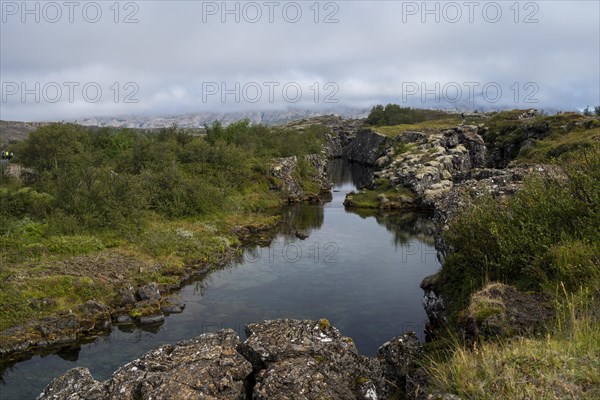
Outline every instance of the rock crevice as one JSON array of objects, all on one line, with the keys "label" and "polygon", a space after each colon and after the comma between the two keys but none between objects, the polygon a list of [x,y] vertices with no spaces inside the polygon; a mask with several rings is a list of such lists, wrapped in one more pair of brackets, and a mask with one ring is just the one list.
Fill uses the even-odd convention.
[{"label": "rock crevice", "polygon": [[244,343],[232,329],[207,334],[173,345],[164,345],[121,367],[105,382],[97,382],[86,368],[75,368],[54,379],[39,396],[38,400],[88,399],[93,400],[169,398],[186,399],[237,399],[241,400],[284,399],[344,399],[386,399],[403,392],[408,380],[407,376],[414,370],[414,361],[421,351],[419,343],[414,334],[410,333],[392,339],[381,347],[376,358],[359,355],[353,341],[323,319],[318,321],[285,319],[249,324],[246,329],[248,338]]}]

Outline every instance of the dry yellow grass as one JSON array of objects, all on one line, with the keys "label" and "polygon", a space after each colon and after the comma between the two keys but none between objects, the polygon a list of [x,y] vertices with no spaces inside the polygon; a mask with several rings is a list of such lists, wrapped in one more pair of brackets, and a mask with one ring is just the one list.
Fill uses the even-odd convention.
[{"label": "dry yellow grass", "polygon": [[451,355],[444,361],[433,357],[426,368],[434,388],[443,392],[456,394],[466,399],[543,399],[552,400],[575,399],[600,399],[600,322],[594,318],[590,307],[581,305],[581,298],[589,298],[589,291],[583,295],[573,296],[568,295],[561,315],[558,319],[554,332],[542,338],[520,338],[505,342],[489,342],[478,345],[472,348],[457,344]]}]

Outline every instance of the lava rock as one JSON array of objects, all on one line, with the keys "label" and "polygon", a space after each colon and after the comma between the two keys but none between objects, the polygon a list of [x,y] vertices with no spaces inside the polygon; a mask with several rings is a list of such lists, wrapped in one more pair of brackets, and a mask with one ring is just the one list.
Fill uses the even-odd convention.
[{"label": "lava rock", "polygon": [[118,300],[119,298],[119,303],[123,305],[130,305],[135,303],[136,301],[136,295],[134,287],[131,285],[125,285],[117,290]]},{"label": "lava rock", "polygon": [[142,287],[138,288],[138,296],[139,300],[143,301],[147,300],[154,301],[159,300],[161,297],[160,291],[157,283],[153,282],[149,284]]},{"label": "lava rock", "polygon": [[139,317],[139,321],[140,325],[156,325],[164,323],[166,317],[162,314],[153,314],[155,315],[151,315],[143,316]]},{"label": "lava rock", "polygon": [[421,351],[421,346],[416,336],[413,332],[409,332],[394,338],[382,345],[378,350],[377,354],[384,368],[385,379],[400,389],[406,387],[406,376],[414,369],[413,362],[419,355]]},{"label": "lava rock", "polygon": [[279,320],[247,325],[248,338],[243,344],[233,330],[222,330],[173,345],[164,345],[121,367],[106,382],[96,382],[86,368],[76,368],[58,377],[43,391],[38,400],[89,399],[93,400],[134,399],[254,399],[344,400],[353,399],[366,400],[385,399],[397,393],[397,383],[404,378],[419,345],[412,334],[393,339],[381,348],[379,358],[359,356],[352,339],[345,337],[326,320],[317,321],[305,320]]},{"label": "lava rock", "polygon": [[235,349],[241,342],[233,330],[224,330],[216,333],[205,334],[191,340],[181,342],[174,346],[164,345],[148,353],[139,359],[127,364],[115,372],[109,380],[101,383],[94,380],[86,368],[73,369],[58,377],[43,391],[37,400],[108,400],[116,399],[131,400],[140,398],[147,399],[182,399],[186,400],[201,399],[245,399],[244,379],[253,371],[251,365]]},{"label": "lava rock", "polygon": [[165,314],[167,315],[172,314],[178,314],[183,312],[186,306],[185,304],[170,304],[172,305],[168,305],[161,307],[161,311]]}]

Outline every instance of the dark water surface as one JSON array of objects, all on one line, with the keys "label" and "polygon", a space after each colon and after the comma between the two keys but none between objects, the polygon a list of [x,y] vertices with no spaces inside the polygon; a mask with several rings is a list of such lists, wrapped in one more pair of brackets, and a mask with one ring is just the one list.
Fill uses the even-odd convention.
[{"label": "dark water surface", "polygon": [[432,223],[427,216],[411,214],[383,214],[378,212],[345,210],[343,205],[344,195],[369,179],[369,170],[336,161],[330,171],[335,184],[332,202],[322,205],[300,205],[284,208],[282,228],[270,247],[249,249],[244,256],[245,261],[215,272],[203,281],[185,287],[173,298],[187,305],[184,313],[169,316],[163,325],[150,331],[137,328],[126,330],[115,328],[110,335],[68,351],[23,361],[4,371],[0,385],[0,399],[34,399],[54,377],[76,366],[86,366],[97,380],[105,380],[119,367],[161,344],[172,343],[223,328],[233,328],[244,339],[244,324],[268,319],[285,318],[313,319],[326,318],[345,335],[353,338],[361,354],[374,355],[378,347],[387,340],[408,330],[415,330],[421,339],[426,318],[421,302],[422,292],[418,286],[423,277],[435,272],[439,267],[432,244]]}]

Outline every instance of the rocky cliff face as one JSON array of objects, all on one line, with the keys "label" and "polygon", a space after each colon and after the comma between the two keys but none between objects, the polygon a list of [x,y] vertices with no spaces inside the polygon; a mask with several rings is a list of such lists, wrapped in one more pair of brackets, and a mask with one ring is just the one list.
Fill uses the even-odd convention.
[{"label": "rocky cliff face", "polygon": [[[438,252],[438,259],[443,263],[446,257],[452,250],[443,240],[443,233],[454,214],[460,209],[469,205],[472,199],[488,194],[498,198],[511,196],[521,188],[525,177],[537,173],[545,173],[546,166],[506,166],[507,162],[515,156],[508,147],[510,143],[494,144],[493,148],[488,149],[483,137],[490,134],[485,124],[463,125],[454,128],[436,131],[405,131],[394,137],[386,137],[366,128],[355,126],[351,129],[337,129],[328,142],[326,154],[341,155],[349,160],[375,166],[374,180],[367,188],[386,192],[378,197],[386,199],[393,195],[394,201],[384,204],[399,209],[425,207],[434,210],[435,232],[435,245]],[[446,324],[445,310],[449,300],[443,298],[437,276],[426,277],[421,286],[424,291],[423,305],[433,326]],[[520,129],[525,138],[539,138],[547,135],[547,127],[524,124]],[[350,194],[345,204],[352,204],[354,194]],[[503,169],[485,168],[490,164]],[[522,118],[534,118],[525,114]]]},{"label": "rocky cliff face", "polygon": [[386,149],[388,140],[388,138],[369,129],[364,129],[364,128],[357,131],[353,139],[348,142],[344,149],[344,156],[350,161],[356,162],[369,165],[374,165],[377,159],[381,157]]},{"label": "rocky cliff face", "polygon": [[478,132],[481,127],[473,126],[460,126],[456,128],[436,133],[412,132],[405,132],[394,138],[394,145],[388,147],[384,156],[377,160],[377,164],[382,168],[375,176],[389,180],[395,186],[409,189],[415,193],[423,205],[433,207],[436,201],[446,195],[456,182],[464,178],[472,168],[484,166],[486,157],[486,146]]},{"label": "rocky cliff face", "polygon": [[121,367],[105,382],[96,382],[86,368],[75,368],[53,380],[39,396],[37,400],[175,399],[288,399],[313,400],[385,399],[403,392],[409,375],[414,371],[413,363],[421,349],[414,334],[406,334],[393,339],[383,345],[375,358],[365,357],[358,354],[352,339],[345,337],[326,320],[279,320],[247,325],[248,339],[243,343],[233,330],[222,330],[173,345],[164,345]]},{"label": "rocky cliff face", "polygon": [[[449,191],[435,201],[434,220],[436,231],[434,236],[438,259],[443,264],[446,258],[453,250],[443,239],[443,234],[455,213],[471,205],[473,200],[484,195],[490,195],[499,200],[512,196],[522,188],[526,177],[537,175],[557,177],[561,175],[559,168],[547,165],[523,165],[517,166],[513,165],[505,169],[473,168],[464,176],[462,181],[456,182]],[[446,321],[445,309],[447,305],[439,288],[437,274],[425,278],[421,284],[424,293],[423,304],[430,321],[435,326],[443,325]]]},{"label": "rocky cliff face", "polygon": [[[304,160],[300,161],[296,156],[276,159],[271,163],[270,172],[271,177],[270,186],[270,190],[283,192],[288,198],[288,202],[313,201],[318,201],[330,194],[331,183],[327,177],[326,168],[326,160],[323,156],[314,154],[304,156]],[[310,180],[312,184],[309,189],[305,186],[301,176],[299,163],[303,161],[312,168]]]}]

